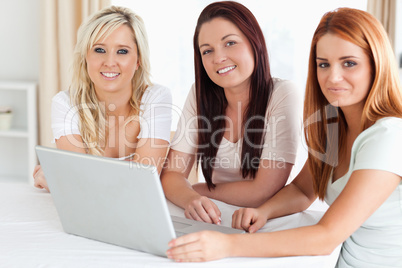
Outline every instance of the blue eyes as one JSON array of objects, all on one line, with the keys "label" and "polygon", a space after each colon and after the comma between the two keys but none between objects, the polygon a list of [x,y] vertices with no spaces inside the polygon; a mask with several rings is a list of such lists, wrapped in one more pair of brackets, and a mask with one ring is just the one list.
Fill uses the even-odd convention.
[{"label": "blue eyes", "polygon": [[[106,53],[106,51],[102,48],[101,48],[98,47],[93,50],[97,53]],[[117,54],[128,54],[129,51],[126,49],[121,49],[117,51]]]},{"label": "blue eyes", "polygon": [[120,54],[127,54],[128,52],[128,50],[124,49],[120,49],[120,51],[119,49],[117,53]]},{"label": "blue eyes", "polygon": [[101,48],[95,48],[94,51],[98,53],[105,53],[105,50]]}]

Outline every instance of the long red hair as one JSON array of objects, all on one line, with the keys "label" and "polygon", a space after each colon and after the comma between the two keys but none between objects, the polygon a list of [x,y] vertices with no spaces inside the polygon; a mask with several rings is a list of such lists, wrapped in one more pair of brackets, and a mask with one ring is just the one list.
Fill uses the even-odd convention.
[{"label": "long red hair", "polygon": [[361,131],[365,130],[374,122],[383,117],[402,117],[402,90],[397,67],[395,57],[386,32],[380,22],[372,15],[364,11],[350,8],[339,8],[339,9],[326,13],[322,18],[313,36],[310,52],[308,76],[306,86],[304,109],[305,135],[307,145],[309,149],[308,163],[313,177],[314,188],[320,199],[324,199],[325,194],[332,170],[338,163],[339,155],[343,155],[347,126],[343,113],[340,109],[330,105],[322,93],[317,79],[316,48],[318,40],[327,33],[336,34],[341,38],[362,48],[370,59],[373,77],[370,91],[366,100],[361,119]]}]

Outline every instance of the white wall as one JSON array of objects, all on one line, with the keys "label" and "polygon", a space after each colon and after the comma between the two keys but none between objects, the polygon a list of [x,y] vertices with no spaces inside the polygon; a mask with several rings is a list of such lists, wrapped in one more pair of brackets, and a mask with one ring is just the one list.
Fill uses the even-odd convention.
[{"label": "white wall", "polygon": [[[30,80],[39,81],[39,76],[40,30],[39,26],[40,20],[40,0],[0,0],[2,8],[0,10],[0,58],[1,62],[0,67],[0,80]],[[397,1],[397,5],[398,12],[397,17],[396,40],[396,46],[395,53],[400,64],[402,53],[402,1]]]},{"label": "white wall", "polygon": [[40,9],[39,4],[40,0],[0,0],[1,4],[0,13],[0,63],[0,80],[28,80],[39,81],[39,53],[40,31],[39,27],[40,17]]},{"label": "white wall", "polygon": [[402,82],[402,1],[397,1],[397,8],[396,25],[396,29],[395,52],[397,59],[398,64],[400,69],[400,78]]}]

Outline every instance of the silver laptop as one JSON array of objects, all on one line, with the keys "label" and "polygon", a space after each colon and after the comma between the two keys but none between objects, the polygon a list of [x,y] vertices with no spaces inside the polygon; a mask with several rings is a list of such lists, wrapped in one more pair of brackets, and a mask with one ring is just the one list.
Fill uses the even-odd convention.
[{"label": "silver laptop", "polygon": [[143,165],[137,163],[90,155],[77,153],[40,146],[36,146],[36,151],[43,170],[63,228],[64,232],[108,243],[158,255],[165,256],[169,241],[178,235],[203,230],[213,230],[225,233],[242,233],[243,231],[228,227],[205,223],[174,216],[170,216],[169,212],[156,167]]}]

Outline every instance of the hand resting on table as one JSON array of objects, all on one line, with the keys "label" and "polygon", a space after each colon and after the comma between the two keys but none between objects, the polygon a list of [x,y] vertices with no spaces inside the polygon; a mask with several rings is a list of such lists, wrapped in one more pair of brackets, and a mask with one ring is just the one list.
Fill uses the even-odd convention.
[{"label": "hand resting on table", "polygon": [[45,178],[44,175],[43,171],[40,165],[37,165],[34,169],[33,174],[34,182],[34,186],[40,189],[44,189],[50,192]]}]

